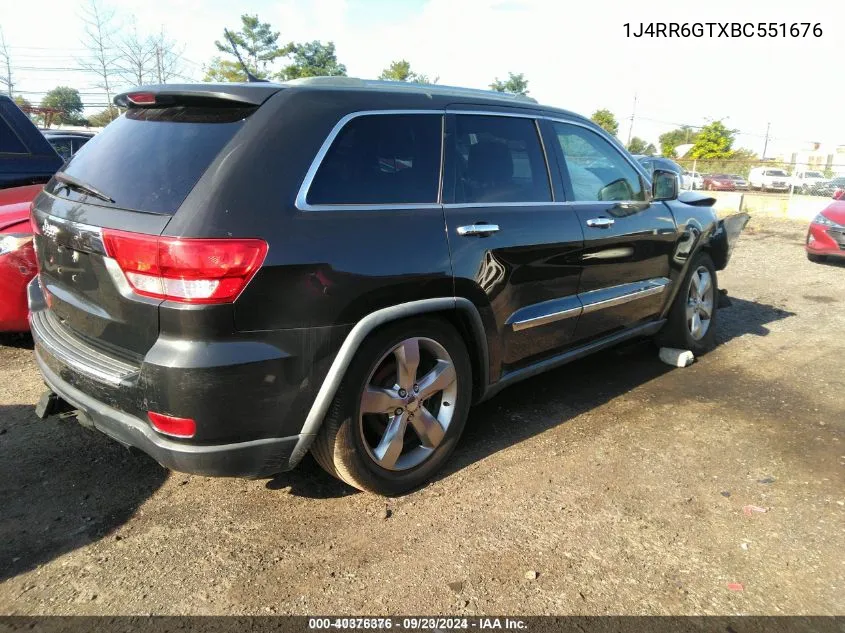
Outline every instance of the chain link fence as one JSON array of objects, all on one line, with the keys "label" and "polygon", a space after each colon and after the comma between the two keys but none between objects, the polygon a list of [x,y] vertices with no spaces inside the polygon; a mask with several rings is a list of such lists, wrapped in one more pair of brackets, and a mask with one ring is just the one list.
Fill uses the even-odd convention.
[{"label": "chain link fence", "polygon": [[810,220],[834,200],[845,196],[845,154],[842,163],[838,164],[828,160],[821,164],[817,161],[741,159],[737,160],[710,160],[680,159],[676,161],[686,170],[682,178],[682,187],[686,189],[703,190],[713,193],[717,200],[717,208],[723,211],[740,211],[764,213]]}]

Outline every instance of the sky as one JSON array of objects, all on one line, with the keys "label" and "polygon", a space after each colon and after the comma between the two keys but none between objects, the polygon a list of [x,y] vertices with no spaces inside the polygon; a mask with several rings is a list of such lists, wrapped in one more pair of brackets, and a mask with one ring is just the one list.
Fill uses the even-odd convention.
[{"label": "sky", "polygon": [[[679,0],[626,1],[622,0],[391,0],[205,0],[101,0],[116,12],[116,25],[126,29],[134,23],[140,32],[157,32],[162,28],[181,45],[185,76],[201,79],[203,65],[217,53],[213,40],[221,38],[224,27],[239,28],[241,13],[254,13],[281,32],[279,42],[312,40],[335,41],[339,60],[347,66],[349,76],[374,78],[393,60],[406,58],[416,72],[439,78],[439,84],[486,88],[494,78],[506,78],[509,72],[525,73],[531,95],[542,103],[589,115],[598,108],[609,108],[620,122],[619,137],[626,142],[634,113],[632,133],[656,144],[658,135],[681,124],[699,125],[722,118],[727,126],[740,131],[735,144],[762,153],[766,127],[770,124],[769,156],[803,149],[811,142],[845,146],[845,84],[842,73],[845,56],[845,3],[840,0],[713,0],[690,2]],[[35,103],[56,84],[79,88],[86,103],[103,103],[94,78],[73,69],[86,53],[81,43],[81,0],[43,0],[25,4],[17,0],[0,0],[0,24],[11,53],[15,88]],[[626,38],[625,23],[635,32],[649,22],[801,22],[820,23],[823,36],[800,38]]]}]

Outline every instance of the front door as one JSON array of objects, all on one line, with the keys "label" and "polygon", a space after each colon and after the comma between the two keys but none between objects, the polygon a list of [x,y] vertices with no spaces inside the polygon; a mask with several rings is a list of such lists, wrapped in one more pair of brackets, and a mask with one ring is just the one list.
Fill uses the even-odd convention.
[{"label": "front door", "polygon": [[[491,378],[494,382],[501,373],[528,364],[571,344],[581,308],[577,296],[581,264],[582,230],[577,214],[559,202],[564,195],[558,178],[551,179],[537,119],[530,115],[520,116],[507,113],[462,113],[455,111],[447,116],[446,168],[444,172],[444,205],[457,294],[476,298],[476,304],[484,306],[483,315],[498,333],[490,348]],[[553,155],[552,168],[559,169]]]},{"label": "front door", "polygon": [[583,268],[578,291],[583,309],[574,337],[581,342],[654,318],[661,310],[668,295],[670,262],[677,236],[675,221],[668,207],[663,202],[652,202],[646,183],[625,155],[599,133],[581,124],[552,121],[548,123],[558,155],[567,197],[584,231],[584,248],[580,255]]}]

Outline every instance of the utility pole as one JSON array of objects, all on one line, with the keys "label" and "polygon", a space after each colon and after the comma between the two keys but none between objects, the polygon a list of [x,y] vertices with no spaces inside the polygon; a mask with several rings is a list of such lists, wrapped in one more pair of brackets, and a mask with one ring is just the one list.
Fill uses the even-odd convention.
[{"label": "utility pole", "polygon": [[162,80],[162,61],[161,46],[158,42],[156,45],[156,63],[158,83],[160,84],[164,83]]},{"label": "utility pole", "polygon": [[635,115],[637,100],[637,94],[635,91],[632,113],[630,117],[630,121],[628,138],[627,140],[626,147],[630,146]]},{"label": "utility pole", "polygon": [[762,156],[762,160],[765,160],[766,158],[767,147],[769,139],[770,122],[768,123],[767,124],[767,128],[765,138],[763,151]]},{"label": "utility pole", "polygon": [[13,97],[13,84],[10,59],[10,55],[8,51],[2,29],[0,29],[0,54],[4,58],[6,74],[4,79],[0,79],[0,82],[6,84],[9,97]]}]

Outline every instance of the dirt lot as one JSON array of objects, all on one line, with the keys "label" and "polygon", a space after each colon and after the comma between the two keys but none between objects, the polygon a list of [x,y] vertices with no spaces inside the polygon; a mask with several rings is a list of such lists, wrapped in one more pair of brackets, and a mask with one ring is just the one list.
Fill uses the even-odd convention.
[{"label": "dirt lot", "polygon": [[[0,362],[0,612],[23,614],[331,613],[708,614],[845,614],[845,335],[845,265],[813,265],[800,249],[804,225],[754,218],[720,281],[733,298],[733,306],[719,312],[719,347],[686,370],[662,366],[650,345],[638,344],[580,362],[511,388],[473,411],[459,449],[442,478],[419,492],[392,501],[354,492],[322,473],[309,457],[297,470],[268,481],[217,480],[169,472],[72,422],[38,422],[31,410],[42,389],[26,340],[5,339]],[[766,510],[744,514],[745,505]]]}]

